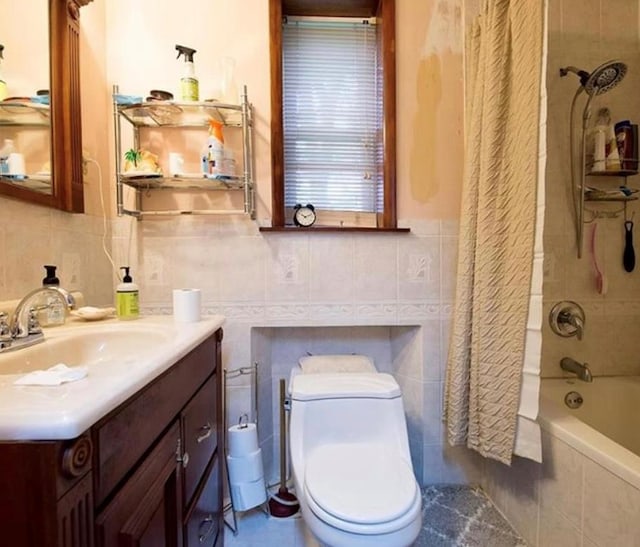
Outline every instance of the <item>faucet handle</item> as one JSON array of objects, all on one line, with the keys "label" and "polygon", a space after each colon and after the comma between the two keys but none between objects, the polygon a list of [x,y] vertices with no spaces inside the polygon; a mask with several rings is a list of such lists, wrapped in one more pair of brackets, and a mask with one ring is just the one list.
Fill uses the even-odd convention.
[{"label": "faucet handle", "polygon": [[0,311],[0,339],[5,338],[10,338],[10,329],[6,313]]},{"label": "faucet handle", "polygon": [[563,301],[554,305],[549,314],[549,323],[553,332],[558,335],[564,337],[570,337],[575,336],[581,341],[584,333],[585,319],[585,313],[582,307],[574,301]]},{"label": "faucet handle", "polygon": [[27,330],[28,334],[38,334],[42,333],[42,328],[39,323],[37,317],[37,311],[35,307],[30,307],[28,315]]}]

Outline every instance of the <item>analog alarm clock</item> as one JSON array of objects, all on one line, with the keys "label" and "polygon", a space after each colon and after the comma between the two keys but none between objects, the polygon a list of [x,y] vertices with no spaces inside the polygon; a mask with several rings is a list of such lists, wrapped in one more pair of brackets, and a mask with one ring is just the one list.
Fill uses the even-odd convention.
[{"label": "analog alarm clock", "polygon": [[294,206],[293,221],[296,226],[303,227],[310,227],[315,223],[316,219],[316,215],[314,206],[310,204],[302,205],[298,204]]}]

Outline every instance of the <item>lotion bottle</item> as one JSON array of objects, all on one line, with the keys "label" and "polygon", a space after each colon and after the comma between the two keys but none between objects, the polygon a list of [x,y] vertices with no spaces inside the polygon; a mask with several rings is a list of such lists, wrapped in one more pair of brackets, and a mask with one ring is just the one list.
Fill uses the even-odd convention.
[{"label": "lotion bottle", "polygon": [[138,285],[134,283],[132,278],[129,274],[130,266],[119,268],[126,271],[121,283],[117,285],[116,292],[116,311],[118,319],[123,320],[129,320],[138,318],[139,314],[139,292]]}]

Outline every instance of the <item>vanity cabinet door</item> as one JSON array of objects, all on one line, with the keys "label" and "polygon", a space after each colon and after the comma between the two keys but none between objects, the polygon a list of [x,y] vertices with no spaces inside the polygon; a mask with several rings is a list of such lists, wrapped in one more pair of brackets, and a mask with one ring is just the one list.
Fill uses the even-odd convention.
[{"label": "vanity cabinet door", "polygon": [[131,477],[96,519],[97,547],[182,547],[182,529],[180,516],[182,512],[180,480],[181,467],[176,460],[176,450],[179,445],[180,431],[179,422],[174,423],[137,468]]},{"label": "vanity cabinet door", "polygon": [[195,502],[186,522],[186,547],[211,547],[220,541],[223,534],[222,489],[222,481],[220,465],[220,459],[216,453],[211,463],[206,481]]},{"label": "vanity cabinet door", "polygon": [[189,456],[188,463],[184,470],[185,498],[185,508],[189,505],[194,493],[217,446],[217,425],[218,384],[217,373],[214,373],[189,403],[183,412],[182,423],[185,449]]}]

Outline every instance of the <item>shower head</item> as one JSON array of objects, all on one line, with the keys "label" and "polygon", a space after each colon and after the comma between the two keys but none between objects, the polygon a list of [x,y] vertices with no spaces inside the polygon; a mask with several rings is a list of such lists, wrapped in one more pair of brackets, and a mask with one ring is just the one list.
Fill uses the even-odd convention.
[{"label": "shower head", "polygon": [[572,66],[565,67],[560,69],[560,75],[565,76],[570,72],[577,74],[580,79],[580,83],[589,96],[599,95],[605,93],[617,86],[624,77],[627,71],[627,65],[621,61],[613,60],[601,65],[590,73]]}]

